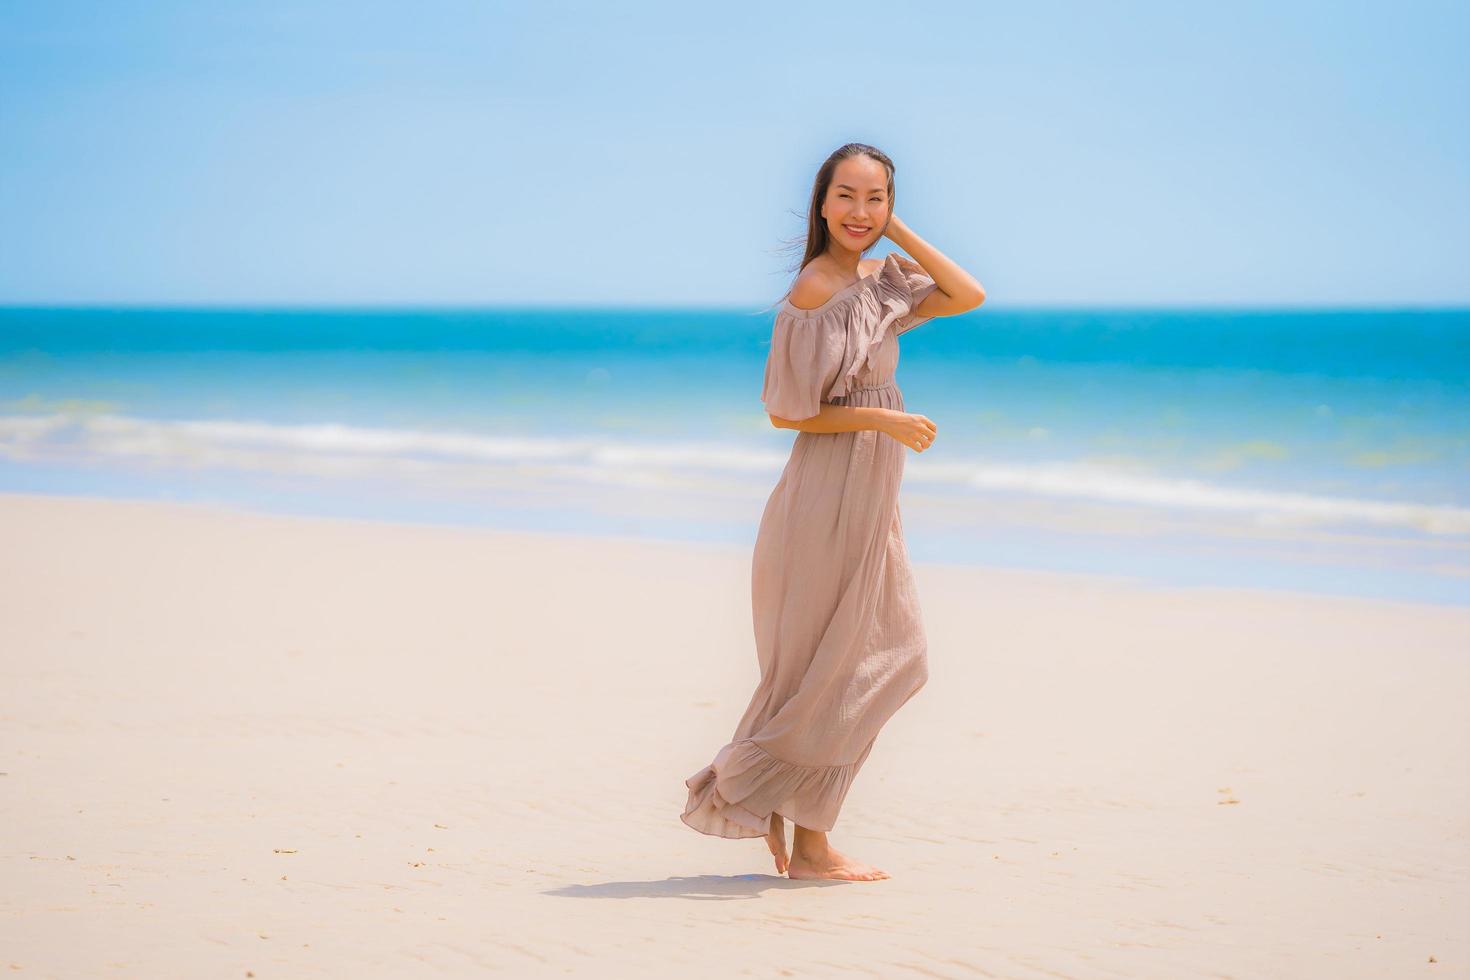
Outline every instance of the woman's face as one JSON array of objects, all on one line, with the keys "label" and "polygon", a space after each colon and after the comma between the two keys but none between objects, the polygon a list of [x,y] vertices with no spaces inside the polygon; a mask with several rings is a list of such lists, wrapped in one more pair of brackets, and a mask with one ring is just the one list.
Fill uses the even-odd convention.
[{"label": "woman's face", "polygon": [[860,155],[840,161],[837,165],[822,208],[822,216],[826,221],[832,240],[853,251],[862,251],[877,241],[887,224],[890,203],[887,191],[887,173],[883,165],[870,157]]}]

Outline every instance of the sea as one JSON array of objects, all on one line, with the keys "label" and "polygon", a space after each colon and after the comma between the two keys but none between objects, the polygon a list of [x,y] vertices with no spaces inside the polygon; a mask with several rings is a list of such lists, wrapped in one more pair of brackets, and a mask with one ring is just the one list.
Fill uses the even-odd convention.
[{"label": "sea", "polygon": [[[0,492],[184,501],[278,513],[752,546],[764,505],[797,434],[771,427],[759,399],[774,312],[768,308],[123,308],[0,307]],[[902,336],[897,377],[907,408],[937,424],[933,447],[907,456],[900,506],[909,553],[917,561],[1107,575],[1170,588],[1245,588],[1470,605],[1470,309],[995,309],[991,303],[965,315],[932,320]]]}]

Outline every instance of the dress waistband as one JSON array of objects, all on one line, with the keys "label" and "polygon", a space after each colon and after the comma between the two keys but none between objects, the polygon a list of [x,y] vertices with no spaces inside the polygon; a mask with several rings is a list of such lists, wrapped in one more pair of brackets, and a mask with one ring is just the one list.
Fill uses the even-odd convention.
[{"label": "dress waistband", "polygon": [[[891,380],[883,383],[859,387],[849,388],[847,394],[851,394],[856,392],[889,389],[897,387],[896,381]],[[847,397],[845,395],[836,397]]]}]

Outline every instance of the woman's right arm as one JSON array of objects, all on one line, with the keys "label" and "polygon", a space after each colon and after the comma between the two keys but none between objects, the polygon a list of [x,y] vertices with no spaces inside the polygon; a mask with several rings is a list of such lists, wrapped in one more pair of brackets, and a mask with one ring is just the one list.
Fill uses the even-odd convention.
[{"label": "woman's right arm", "polygon": [[921,452],[931,444],[937,432],[935,424],[925,416],[876,406],[849,406],[821,403],[818,414],[809,418],[795,421],[769,414],[771,424],[776,427],[815,433],[832,433],[868,430],[878,431],[896,439],[917,452]]}]

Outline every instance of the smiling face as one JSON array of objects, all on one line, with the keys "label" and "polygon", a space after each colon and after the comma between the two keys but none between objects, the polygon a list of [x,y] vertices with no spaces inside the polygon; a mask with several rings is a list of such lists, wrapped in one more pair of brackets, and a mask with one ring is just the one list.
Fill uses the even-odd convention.
[{"label": "smiling face", "polygon": [[836,166],[821,209],[832,242],[850,250],[860,252],[876,242],[887,223],[890,207],[887,170],[880,162],[864,155],[858,155],[840,161]]}]

